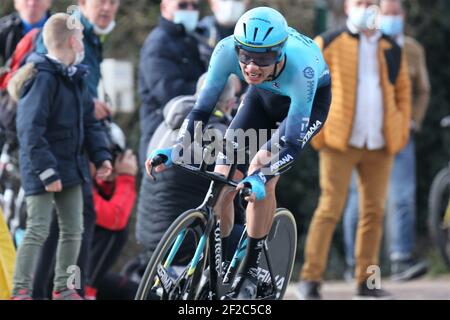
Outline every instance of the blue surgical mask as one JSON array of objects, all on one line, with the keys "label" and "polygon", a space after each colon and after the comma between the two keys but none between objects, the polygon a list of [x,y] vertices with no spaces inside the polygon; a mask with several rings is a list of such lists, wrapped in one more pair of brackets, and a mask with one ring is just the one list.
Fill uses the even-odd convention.
[{"label": "blue surgical mask", "polygon": [[385,15],[387,16],[380,16],[379,23],[379,27],[382,32],[383,33],[389,36],[395,37],[403,33],[404,23],[404,21],[403,16],[399,15],[395,16],[389,16]]},{"label": "blue surgical mask", "polygon": [[187,32],[193,32],[196,27],[198,22],[199,16],[199,11],[197,10],[177,10],[174,14],[174,20],[173,22],[177,24],[182,24]]},{"label": "blue surgical mask", "polygon": [[375,25],[375,21],[377,14],[377,10],[372,7],[367,8],[359,7],[351,7],[348,18],[351,23],[360,31],[365,30],[374,29]]}]

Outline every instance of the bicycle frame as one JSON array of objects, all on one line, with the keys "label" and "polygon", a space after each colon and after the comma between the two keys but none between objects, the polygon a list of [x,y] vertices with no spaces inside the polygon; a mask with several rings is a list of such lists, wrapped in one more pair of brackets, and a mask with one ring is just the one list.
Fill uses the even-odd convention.
[{"label": "bicycle frame", "polygon": [[[237,248],[234,254],[232,261],[225,274],[222,269],[222,247],[220,225],[220,221],[214,213],[214,207],[219,199],[219,195],[224,187],[229,186],[236,188],[238,184],[231,179],[236,171],[237,165],[235,164],[230,165],[230,169],[227,177],[223,176],[219,174],[206,171],[206,163],[203,159],[199,168],[185,164],[179,163],[174,163],[175,166],[189,173],[211,180],[211,184],[204,202],[196,209],[205,214],[207,221],[205,230],[199,241],[196,250],[187,270],[186,275],[188,279],[192,277],[204,252],[208,239],[210,244],[204,260],[208,258],[210,275],[209,290],[210,299],[218,299],[230,291],[231,285],[230,281],[232,277],[237,270],[238,264],[245,255],[245,249],[244,245],[246,244],[245,229],[242,235]],[[185,236],[185,232],[181,232],[177,237],[164,264],[164,268],[168,268],[171,264]],[[263,248],[267,262],[272,284],[271,293],[263,298],[265,299],[274,299],[276,295],[276,284],[268,252],[267,244]],[[158,280],[155,284],[160,284]]]}]

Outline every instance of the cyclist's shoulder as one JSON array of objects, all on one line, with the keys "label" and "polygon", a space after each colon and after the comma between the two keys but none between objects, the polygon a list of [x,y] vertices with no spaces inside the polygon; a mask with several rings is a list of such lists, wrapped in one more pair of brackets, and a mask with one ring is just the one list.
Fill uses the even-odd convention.
[{"label": "cyclist's shoulder", "polygon": [[234,53],[235,48],[233,35],[231,35],[219,41],[216,46],[213,53],[213,57],[216,56],[220,56],[229,55],[229,52]]},{"label": "cyclist's shoulder", "polygon": [[210,63],[210,70],[214,72],[226,73],[227,78],[230,73],[234,73],[238,65],[237,60],[237,56],[235,52],[234,39],[232,35],[221,40],[216,46],[213,52]]},{"label": "cyclist's shoulder", "polygon": [[[310,80],[317,79],[322,71],[322,70],[326,68],[326,64],[322,54],[320,50],[314,42],[308,48],[304,47],[301,51],[287,51],[287,63],[286,67],[287,73],[291,75],[290,80],[295,82],[295,79],[298,79],[299,81],[303,81],[303,79]],[[292,87],[296,87],[296,83],[294,83]]]},{"label": "cyclist's shoulder", "polygon": [[305,35],[298,32],[294,29],[290,28],[290,31],[286,49],[286,53],[291,60],[298,63],[309,63],[308,59],[309,60],[315,60],[317,56],[321,57],[322,55],[320,49],[316,43],[312,39]]}]

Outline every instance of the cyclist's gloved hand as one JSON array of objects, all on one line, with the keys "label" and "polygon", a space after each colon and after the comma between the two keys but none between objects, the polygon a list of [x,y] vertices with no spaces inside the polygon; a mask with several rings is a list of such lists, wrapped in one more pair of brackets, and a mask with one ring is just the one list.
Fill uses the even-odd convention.
[{"label": "cyclist's gloved hand", "polygon": [[253,193],[255,193],[256,199],[257,200],[261,200],[265,198],[266,194],[265,188],[265,184],[263,180],[260,176],[256,174],[252,174],[241,181],[241,184],[245,184],[243,185],[251,188]]},{"label": "cyclist's gloved hand", "polygon": [[172,164],[172,157],[173,147],[169,147],[171,148],[161,148],[153,150],[148,157],[148,160],[146,161],[150,161],[155,157],[159,155],[162,155],[166,157],[167,159],[164,163],[164,164],[166,167],[170,167]]},{"label": "cyclist's gloved hand", "polygon": [[164,160],[164,165],[160,164],[155,167],[156,169],[157,167],[156,172],[160,172],[164,170],[165,167],[170,167],[172,164],[172,155],[173,147],[169,148],[163,148],[157,149],[151,152],[147,159],[145,163],[145,166],[148,176],[155,180],[155,178],[153,175],[153,159],[157,156],[163,156]]}]

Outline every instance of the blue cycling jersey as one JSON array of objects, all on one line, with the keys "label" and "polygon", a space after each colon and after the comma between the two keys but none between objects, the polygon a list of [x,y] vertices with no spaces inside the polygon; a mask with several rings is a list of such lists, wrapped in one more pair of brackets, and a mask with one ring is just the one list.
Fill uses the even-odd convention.
[{"label": "blue cycling jersey", "polygon": [[[330,84],[330,75],[328,67],[319,48],[313,40],[297,32],[294,28],[289,28],[289,35],[286,45],[285,66],[275,79],[254,86],[280,95],[290,97],[291,103],[286,120],[285,145],[280,152],[281,155],[286,154],[287,149],[294,149],[290,154],[296,154],[298,150],[302,148],[312,135],[308,133],[310,117],[316,90]],[[231,74],[237,75],[240,79],[244,79],[239,63],[233,36],[229,36],[218,43],[212,55],[206,80],[195,106],[184,122],[179,135],[179,142],[183,139],[187,131],[192,138],[194,134],[194,123],[200,121],[205,126]]]}]

